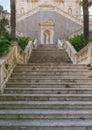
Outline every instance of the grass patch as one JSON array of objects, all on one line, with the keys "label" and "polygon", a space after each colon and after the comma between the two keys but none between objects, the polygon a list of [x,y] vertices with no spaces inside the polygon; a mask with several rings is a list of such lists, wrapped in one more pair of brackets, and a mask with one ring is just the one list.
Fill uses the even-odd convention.
[{"label": "grass patch", "polygon": [[71,87],[68,83],[67,85],[66,83],[65,88],[70,88]]},{"label": "grass patch", "polygon": [[90,75],[89,78],[92,78],[92,75]]},{"label": "grass patch", "polygon": [[37,83],[39,83],[39,80],[34,81]]},{"label": "grass patch", "polygon": [[88,70],[92,70],[92,67],[91,67],[89,68],[88,69]]},{"label": "grass patch", "polygon": [[84,117],[80,117],[81,120],[85,120],[85,118]]},{"label": "grass patch", "polygon": [[70,79],[69,81],[74,83],[75,81],[76,80]]},{"label": "grass patch", "polygon": [[58,90],[57,94],[61,94],[60,90],[59,92]]},{"label": "grass patch", "polygon": [[33,71],[37,69],[36,68],[34,65],[32,68]]}]

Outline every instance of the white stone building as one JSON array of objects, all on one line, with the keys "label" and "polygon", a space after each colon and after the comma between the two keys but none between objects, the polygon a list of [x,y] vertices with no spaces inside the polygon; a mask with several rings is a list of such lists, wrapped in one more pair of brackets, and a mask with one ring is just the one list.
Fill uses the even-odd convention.
[{"label": "white stone building", "polygon": [[17,17],[18,16],[22,15],[32,10],[33,9],[38,7],[44,4],[45,5],[50,5],[48,4],[55,6],[56,6],[61,9],[61,10],[66,12],[77,17],[81,15],[81,10],[80,1],[82,0],[16,0],[16,4],[17,10],[16,8],[17,13]]},{"label": "white stone building", "polygon": [[82,28],[82,23],[80,19],[81,14],[81,10],[80,1],[82,0],[16,0],[17,21],[17,30],[20,34],[27,35],[32,35],[37,39],[39,43],[44,44],[49,44],[57,43],[58,39],[62,39],[67,36],[69,36],[78,31]]}]

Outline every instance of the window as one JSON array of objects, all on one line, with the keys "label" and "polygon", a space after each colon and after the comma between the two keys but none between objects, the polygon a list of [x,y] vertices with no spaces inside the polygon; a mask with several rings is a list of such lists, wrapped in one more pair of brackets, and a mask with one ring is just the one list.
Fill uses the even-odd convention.
[{"label": "window", "polygon": [[72,12],[72,8],[69,7],[68,10],[68,12],[71,16]]}]

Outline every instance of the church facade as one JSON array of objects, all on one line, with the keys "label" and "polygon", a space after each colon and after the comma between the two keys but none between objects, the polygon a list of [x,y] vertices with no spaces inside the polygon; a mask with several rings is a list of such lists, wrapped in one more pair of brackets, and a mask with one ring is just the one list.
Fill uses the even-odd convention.
[{"label": "church facade", "polygon": [[17,31],[22,34],[25,35],[32,35],[42,44],[51,44],[56,43],[58,39],[62,39],[67,36],[82,28],[82,24],[79,20],[81,15],[81,10],[80,1],[82,0],[16,0],[17,21]]}]

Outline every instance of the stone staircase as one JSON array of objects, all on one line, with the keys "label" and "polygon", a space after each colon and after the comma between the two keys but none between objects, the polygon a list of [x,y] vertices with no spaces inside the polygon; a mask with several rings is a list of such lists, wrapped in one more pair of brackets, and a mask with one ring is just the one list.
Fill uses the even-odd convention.
[{"label": "stone staircase", "polygon": [[90,69],[92,69],[84,65],[73,65],[70,60],[65,51],[66,50],[58,50],[58,49],[55,44],[54,46],[48,45],[50,46],[41,46],[37,48],[39,49],[34,49],[31,57],[28,64],[22,65],[17,65],[6,86],[4,93],[0,95],[0,130],[55,130],[92,130],[92,73]]}]

